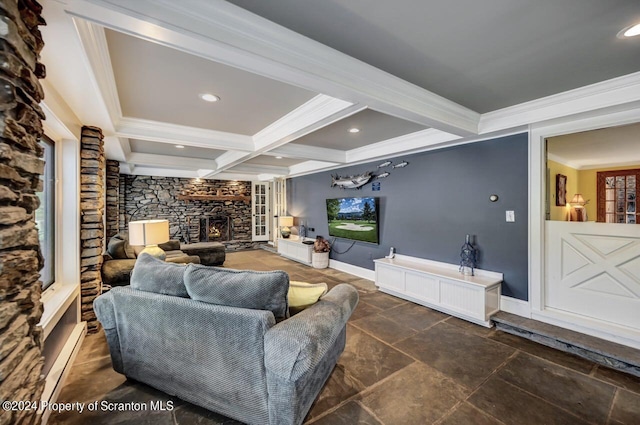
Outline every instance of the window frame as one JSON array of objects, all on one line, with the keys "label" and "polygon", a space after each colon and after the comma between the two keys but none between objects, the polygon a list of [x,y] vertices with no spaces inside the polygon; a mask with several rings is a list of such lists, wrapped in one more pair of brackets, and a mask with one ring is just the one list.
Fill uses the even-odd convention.
[{"label": "window frame", "polygon": [[[45,290],[56,282],[56,229],[57,219],[56,215],[57,207],[56,202],[57,198],[56,193],[56,151],[55,142],[44,134],[39,141],[44,150],[44,154],[43,158],[45,162],[42,178],[42,189],[40,198],[41,204],[36,212],[37,218],[37,211],[44,210],[44,229],[38,228],[41,252],[45,260],[43,269],[41,271],[42,290]],[[40,232],[44,232],[43,239],[40,239]]]}]

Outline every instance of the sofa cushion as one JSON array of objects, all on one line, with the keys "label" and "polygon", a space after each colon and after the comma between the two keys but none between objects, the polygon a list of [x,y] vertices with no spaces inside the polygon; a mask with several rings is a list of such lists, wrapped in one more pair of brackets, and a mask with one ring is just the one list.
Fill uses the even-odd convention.
[{"label": "sofa cushion", "polygon": [[180,241],[175,239],[170,239],[170,240],[164,243],[158,244],[158,247],[168,252],[171,251],[180,251],[181,247]]},{"label": "sofa cushion", "polygon": [[188,264],[184,274],[184,282],[190,297],[196,300],[212,304],[251,309],[268,310],[272,312],[277,320],[288,317],[288,309],[287,294],[289,287],[289,275],[283,271],[272,271],[266,272],[234,270],[202,265]]},{"label": "sofa cushion", "polygon": [[190,297],[184,283],[183,277],[185,270],[186,264],[165,262],[154,257],[146,253],[142,253],[138,258],[131,274],[131,287],[138,290],[186,298]]},{"label": "sofa cushion", "polygon": [[109,239],[107,247],[107,253],[114,259],[132,259],[136,258],[133,248],[129,245],[126,233],[118,233]]},{"label": "sofa cushion", "polygon": [[311,283],[295,281],[290,281],[290,284],[288,294],[288,298],[289,308],[291,315],[295,314],[316,303],[319,299],[322,296],[327,293],[328,288],[326,283]]}]

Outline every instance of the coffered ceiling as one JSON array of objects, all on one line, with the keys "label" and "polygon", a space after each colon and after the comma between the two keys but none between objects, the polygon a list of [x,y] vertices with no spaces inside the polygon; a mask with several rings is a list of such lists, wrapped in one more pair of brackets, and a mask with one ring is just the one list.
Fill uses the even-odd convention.
[{"label": "coffered ceiling", "polygon": [[[54,122],[64,122],[70,130],[82,124],[103,128],[107,158],[120,161],[122,173],[249,180],[301,175],[389,157],[470,142],[526,130],[528,125],[617,105],[640,102],[640,37],[622,39],[615,36],[623,28],[640,21],[640,4],[633,0],[588,1],[580,0],[503,0],[401,1],[359,1],[231,0],[45,0],[42,61],[47,67],[43,108],[48,115],[47,130],[55,133]],[[199,97],[206,92],[220,97],[217,102],[205,102]]]}]

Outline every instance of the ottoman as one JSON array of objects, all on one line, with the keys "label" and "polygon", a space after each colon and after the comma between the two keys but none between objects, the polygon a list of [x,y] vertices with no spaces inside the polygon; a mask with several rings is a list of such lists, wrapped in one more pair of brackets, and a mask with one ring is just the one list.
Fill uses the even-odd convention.
[{"label": "ottoman", "polygon": [[181,244],[179,249],[188,255],[197,255],[200,259],[200,263],[204,265],[215,266],[222,266],[226,258],[225,247],[221,242],[198,242],[200,243]]}]

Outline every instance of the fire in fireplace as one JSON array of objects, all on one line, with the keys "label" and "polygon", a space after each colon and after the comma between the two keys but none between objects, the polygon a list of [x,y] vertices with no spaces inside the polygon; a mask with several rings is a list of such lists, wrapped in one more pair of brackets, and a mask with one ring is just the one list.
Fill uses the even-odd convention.
[{"label": "fire in fireplace", "polygon": [[229,241],[233,239],[233,234],[232,223],[229,216],[206,216],[199,219],[199,242],[224,241]]}]

